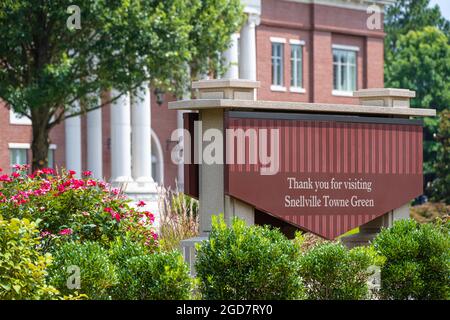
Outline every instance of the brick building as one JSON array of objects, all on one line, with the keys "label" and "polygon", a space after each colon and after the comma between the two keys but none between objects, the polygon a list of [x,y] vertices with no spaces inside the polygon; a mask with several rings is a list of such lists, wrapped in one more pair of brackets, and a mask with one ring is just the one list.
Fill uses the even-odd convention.
[{"label": "brick building", "polygon": [[[384,33],[382,28],[372,30],[367,27],[367,21],[371,14],[367,12],[368,7],[375,4],[380,8],[393,2],[392,0],[243,0],[248,18],[240,33],[233,35],[231,47],[222,56],[230,66],[224,77],[260,80],[261,86],[257,93],[259,100],[272,100],[335,103],[354,103],[352,92],[357,89],[383,87],[383,41]],[[171,151],[175,144],[171,139],[171,132],[181,125],[181,113],[167,108],[167,104],[173,97],[161,95],[147,87],[144,93],[144,105],[133,106],[132,94],[118,100],[116,104],[66,121],[52,130],[49,157],[50,166],[93,171],[97,177],[103,177],[108,180],[149,182],[145,179],[151,175],[156,183],[173,186],[183,175],[183,167],[171,162]],[[0,167],[7,171],[16,163],[29,163],[31,156],[30,145],[32,137],[29,119],[19,118],[5,106],[0,106]],[[142,149],[142,145],[150,145],[151,138],[151,147]]]}]

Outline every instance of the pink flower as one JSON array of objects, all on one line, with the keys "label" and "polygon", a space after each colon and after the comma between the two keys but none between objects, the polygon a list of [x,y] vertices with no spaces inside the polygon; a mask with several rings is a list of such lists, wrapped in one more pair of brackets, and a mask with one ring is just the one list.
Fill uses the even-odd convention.
[{"label": "pink flower", "polygon": [[71,228],[65,228],[67,229],[62,229],[59,233],[59,235],[71,235],[73,232]]},{"label": "pink flower", "polygon": [[155,219],[154,215],[150,212],[149,211],[146,211],[142,213],[146,216],[146,218],[150,220],[151,223],[153,223]]},{"label": "pink flower", "polygon": [[1,175],[0,178],[0,182],[10,182],[12,181],[10,177],[7,175]]},{"label": "pink flower", "polygon": [[49,175],[53,175],[55,171],[53,170],[55,169],[49,168],[43,168],[42,171],[43,173]]},{"label": "pink flower", "polygon": [[88,177],[92,175],[92,172],[90,171],[84,171],[82,174],[83,176]]},{"label": "pink flower", "polygon": [[47,192],[51,190],[51,184],[48,180],[44,180],[41,184],[40,189],[43,191]]},{"label": "pink flower", "polygon": [[111,213],[115,211],[111,208],[109,207],[105,207],[107,208],[104,208],[104,211],[108,213]]},{"label": "pink flower", "polygon": [[49,231],[44,231],[43,232],[42,231],[40,235],[42,238],[52,235]]},{"label": "pink flower", "polygon": [[145,202],[141,200],[141,202],[140,200],[137,204],[138,207],[143,207],[147,204]]},{"label": "pink flower", "polygon": [[80,179],[81,180],[76,179],[73,179],[69,180],[69,182],[71,186],[71,188],[76,190],[82,188],[84,185],[84,181]]},{"label": "pink flower", "polygon": [[96,186],[97,184],[98,183],[94,180],[90,179],[89,180],[88,179],[86,183],[87,185],[88,186]]},{"label": "pink flower", "polygon": [[11,175],[14,177],[12,178],[16,178],[20,177],[20,174],[17,172],[13,172]]},{"label": "pink flower", "polygon": [[111,193],[115,195],[118,195],[120,193],[120,189],[116,188],[112,188],[114,189],[111,189]]},{"label": "pink flower", "polygon": [[73,176],[74,175],[76,174],[76,171],[72,170],[69,170],[69,175]]},{"label": "pink flower", "polygon": [[121,218],[120,214],[116,212],[113,217],[115,219],[116,219],[117,222],[120,222]]}]

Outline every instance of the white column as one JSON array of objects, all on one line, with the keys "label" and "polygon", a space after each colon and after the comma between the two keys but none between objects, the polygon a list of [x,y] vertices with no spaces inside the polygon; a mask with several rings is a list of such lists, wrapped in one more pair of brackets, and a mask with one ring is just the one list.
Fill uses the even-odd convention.
[{"label": "white column", "polygon": [[[129,93],[125,93],[111,104],[111,177],[112,182],[119,183],[132,181],[131,174],[131,150],[130,101]],[[112,98],[117,97],[120,93],[114,89],[111,91]]]},{"label": "white column", "polygon": [[152,177],[151,140],[151,95],[148,81],[145,82],[134,92],[131,101],[132,101],[131,114],[132,138],[132,173],[134,180],[138,183],[138,187],[143,187],[147,188],[152,187],[156,187]]},{"label": "white column", "polygon": [[[82,166],[81,134],[81,117],[79,116],[67,118],[64,122],[65,122],[65,146],[66,168],[69,170],[73,170],[77,172],[77,176],[81,176]],[[72,107],[75,112],[80,110],[79,101],[76,101]]]},{"label": "white column", "polygon": [[[87,170],[92,171],[92,176],[98,179],[103,178],[103,163],[102,132],[102,112],[100,107],[87,113]],[[98,99],[98,105],[102,104],[101,103],[100,96]]]},{"label": "white column", "polygon": [[238,47],[239,35],[234,33],[231,37],[230,46],[224,53],[225,66],[227,69],[226,73],[224,74],[224,78],[227,79],[238,79],[239,77],[239,71],[238,62],[239,64],[238,58],[239,60],[238,53]]},{"label": "white column", "polygon": [[248,15],[248,19],[241,31],[240,38],[240,42],[241,48],[239,65],[240,77],[242,79],[256,80],[256,27],[260,22],[260,16],[256,14],[251,13]]}]

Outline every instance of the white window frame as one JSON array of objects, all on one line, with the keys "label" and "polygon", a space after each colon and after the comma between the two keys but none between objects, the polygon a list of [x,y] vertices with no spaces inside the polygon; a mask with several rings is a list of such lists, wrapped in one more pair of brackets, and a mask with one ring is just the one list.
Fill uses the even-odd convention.
[{"label": "white window frame", "polygon": [[[271,45],[271,67],[272,71],[271,88],[272,91],[276,91],[285,92],[286,88],[284,85],[284,54],[286,38],[270,37]],[[274,64],[276,58],[279,64],[280,68],[279,67],[280,74],[277,75],[277,79],[274,79]],[[274,56],[273,51],[274,45],[279,45],[281,49],[280,48],[280,52],[281,56]]]},{"label": "white window frame", "polygon": [[30,119],[24,116],[22,116],[17,113],[11,108],[10,111],[10,124],[17,125],[30,125],[32,124]]},{"label": "white window frame", "polygon": [[[31,148],[31,144],[29,143],[16,143],[12,142],[14,143],[8,143],[8,150],[15,149],[19,149],[26,150],[27,154],[27,161],[31,160],[29,159],[28,158],[28,152]],[[55,144],[50,144],[49,147],[49,152],[50,150],[54,152],[55,152],[57,148],[57,145]],[[55,160],[54,158],[53,160]],[[55,157],[55,154],[54,155]]]},{"label": "white window frame", "polygon": [[[306,91],[304,88],[304,80],[303,55],[303,51],[305,43],[304,41],[296,39],[290,39],[289,42],[291,46],[291,55],[290,59],[291,67],[291,81],[289,90],[290,92],[299,93],[305,93]],[[300,86],[293,86],[292,84],[294,72],[293,69],[293,61],[292,50],[294,46],[298,46],[300,49],[301,54],[300,58],[296,57],[295,59],[300,61],[301,66],[300,75],[301,79],[300,84]]]},{"label": "white window frame", "polygon": [[27,165],[29,161],[28,152],[29,148],[30,150],[30,144],[26,143],[8,143],[9,157],[9,161],[10,169],[13,170],[13,166],[17,163],[12,164],[11,153],[14,150],[24,150],[25,152],[26,163]]},{"label": "white window frame", "polygon": [[[358,89],[358,69],[357,56],[357,52],[359,52],[359,47],[346,45],[332,44],[333,66],[333,86],[332,95],[337,96],[353,97],[353,92]],[[354,68],[354,73],[355,84],[354,82],[355,88],[352,90],[347,90],[340,88],[335,88],[334,83],[335,74],[334,73],[334,68],[337,64],[338,73],[341,69],[341,64],[339,61],[335,63],[334,59],[335,51],[346,52],[347,54],[352,53],[355,55],[355,64],[353,65],[348,62],[348,58],[344,66],[347,71],[347,80],[348,84],[351,80],[351,73],[350,71],[353,66]],[[338,80],[338,83],[340,83],[340,76],[337,76]]]}]

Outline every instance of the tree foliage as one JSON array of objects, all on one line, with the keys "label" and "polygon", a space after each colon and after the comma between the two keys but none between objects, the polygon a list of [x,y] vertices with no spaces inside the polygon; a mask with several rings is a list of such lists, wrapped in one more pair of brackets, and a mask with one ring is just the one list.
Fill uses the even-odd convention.
[{"label": "tree foliage", "polygon": [[[135,0],[80,0],[75,3],[80,9],[81,28],[69,28],[67,22],[73,13],[66,11],[73,2],[69,0],[1,1],[0,9],[0,97],[18,113],[31,119],[33,130],[33,169],[46,167],[49,142],[48,136],[50,129],[69,116],[74,116],[99,107],[96,97],[102,92],[114,88],[123,93],[132,90],[146,80],[155,86],[178,94],[185,90],[188,74],[187,65],[195,65],[197,70],[204,71],[210,62],[218,61],[218,53],[227,47],[231,34],[237,30],[242,20],[242,9],[238,0],[161,0],[157,1]],[[76,100],[83,100],[81,110],[73,107]],[[102,101],[104,105],[111,101]]]},{"label": "tree foliage", "polygon": [[386,54],[388,54],[395,51],[397,47],[396,43],[400,36],[405,34],[412,30],[419,30],[427,26],[434,26],[438,28],[447,35],[450,35],[450,23],[442,15],[439,6],[429,7],[430,0],[398,0],[393,4],[388,6],[385,16],[385,33],[386,31],[385,46]]},{"label": "tree foliage", "polygon": [[[450,69],[450,22],[443,17],[438,6],[430,7],[429,0],[401,0],[388,7],[385,17],[385,30],[387,34],[385,41],[385,82],[387,87],[394,87],[410,89],[416,91],[416,97],[411,103],[413,107],[435,108],[440,112],[450,107],[450,83],[449,79]],[[435,139],[438,127],[438,118],[425,118],[424,141],[424,159],[425,189],[427,194],[431,195],[432,190],[430,186],[437,175],[435,171],[437,154],[441,147],[440,142]]]},{"label": "tree foliage", "polygon": [[450,110],[447,109],[441,112],[440,117],[439,127],[437,135],[437,140],[439,144],[435,166],[436,178],[433,182],[431,188],[432,188],[433,200],[438,201],[443,201],[450,206]]}]

